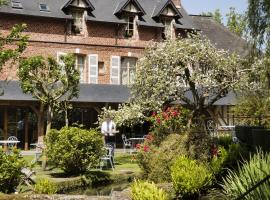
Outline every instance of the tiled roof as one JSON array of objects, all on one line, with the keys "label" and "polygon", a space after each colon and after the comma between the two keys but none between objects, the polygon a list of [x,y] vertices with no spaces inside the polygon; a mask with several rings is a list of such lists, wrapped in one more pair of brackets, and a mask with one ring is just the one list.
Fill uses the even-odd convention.
[{"label": "tiled roof", "polygon": [[246,41],[244,39],[233,33],[224,26],[215,21],[212,17],[200,16],[191,16],[193,21],[193,22],[198,29],[201,30],[202,35],[206,36],[218,49],[222,49],[237,53],[239,55],[244,56],[248,54],[248,45]]},{"label": "tiled roof", "polygon": [[[12,8],[12,0],[9,5],[5,5],[0,8],[0,13],[15,14],[32,16],[71,19],[71,16],[64,13],[65,7],[71,0],[16,0],[16,2],[21,2],[22,9]],[[114,23],[126,23],[125,21],[117,16],[116,12],[120,11],[123,6],[129,0],[87,0],[88,6],[91,10],[91,14],[88,14],[87,20],[92,21],[96,21]],[[140,25],[154,27],[163,27],[161,23],[157,22],[153,17],[154,12],[158,12],[162,11],[157,9],[159,5],[164,5],[170,4],[171,0],[130,0],[131,2],[133,1],[141,7],[141,13],[143,14],[140,18],[137,24]],[[193,24],[191,23],[190,16],[185,14],[183,9],[179,9],[179,15],[184,16],[177,20],[176,19],[176,23],[180,25],[175,28],[186,28],[184,27],[192,28]],[[40,11],[39,4],[46,4],[50,8],[49,12]],[[159,8],[162,9],[162,6]]]}]

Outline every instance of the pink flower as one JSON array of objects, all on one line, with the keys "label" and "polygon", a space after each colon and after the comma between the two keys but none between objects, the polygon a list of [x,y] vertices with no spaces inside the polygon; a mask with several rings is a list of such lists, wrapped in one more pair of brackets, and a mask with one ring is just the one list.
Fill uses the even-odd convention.
[{"label": "pink flower", "polygon": [[136,149],[140,149],[141,148],[141,144],[136,144],[135,148],[136,146]]},{"label": "pink flower", "polygon": [[161,122],[160,118],[157,118],[156,121],[159,125]]},{"label": "pink flower", "polygon": [[154,111],[153,110],[152,115],[153,117],[157,115],[158,114]]},{"label": "pink flower", "polygon": [[146,145],[144,147],[144,152],[148,152],[150,149],[150,147]]}]

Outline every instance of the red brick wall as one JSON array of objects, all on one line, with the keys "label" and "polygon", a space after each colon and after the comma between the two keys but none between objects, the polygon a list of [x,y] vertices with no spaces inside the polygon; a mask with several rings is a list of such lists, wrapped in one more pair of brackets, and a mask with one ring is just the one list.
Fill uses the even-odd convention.
[{"label": "red brick wall", "polygon": [[[104,62],[105,68],[106,68],[105,73],[99,76],[98,83],[110,83],[110,58],[112,55],[119,56],[125,56],[140,57],[144,51],[144,47],[149,46],[153,41],[157,42],[161,41],[161,35],[160,33],[161,29],[145,27],[139,27],[139,36],[136,38],[130,38],[128,39],[124,38],[124,26],[110,23],[92,22],[87,22],[87,30],[88,34],[87,36],[77,35],[65,35],[66,20],[22,16],[16,15],[5,15],[1,14],[0,21],[0,29],[1,33],[6,34],[15,24],[22,23],[28,24],[27,33],[30,37],[30,41],[27,49],[23,56],[27,57],[37,55],[56,57],[57,52],[75,53],[75,49],[80,49],[80,53],[85,55],[92,54],[98,54],[100,61]],[[16,65],[10,69],[12,70],[5,69],[0,77],[1,79],[9,77],[16,79]],[[88,70],[88,58],[86,57],[85,77],[87,78]]]}]

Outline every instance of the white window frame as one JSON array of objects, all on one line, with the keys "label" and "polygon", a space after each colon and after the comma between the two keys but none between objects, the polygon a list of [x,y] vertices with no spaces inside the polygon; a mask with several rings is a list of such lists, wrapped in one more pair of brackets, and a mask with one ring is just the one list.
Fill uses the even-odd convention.
[{"label": "white window frame", "polygon": [[[98,55],[96,54],[89,54],[88,57],[88,82],[91,84],[97,84],[98,82]],[[91,66],[91,62],[90,61],[91,57],[96,57],[96,61],[95,65],[93,65]],[[95,74],[91,74],[91,67],[94,67],[95,67],[96,72]],[[95,78],[95,82],[91,82],[91,78]]]},{"label": "white window frame", "polygon": [[[86,56],[82,54],[75,54],[76,58],[75,63],[76,69],[79,71],[80,75],[80,83],[84,83],[86,82],[85,79],[85,68],[86,60]],[[84,61],[84,63],[82,73],[81,72],[80,68],[78,64],[78,56],[79,56],[83,57]]]},{"label": "white window frame", "polygon": [[[120,78],[121,62],[121,57],[119,56],[111,56],[110,65],[110,84],[118,84],[119,86],[120,82]],[[113,62],[111,61],[114,59],[118,59],[118,64],[117,68],[118,72],[117,76],[113,76],[112,72],[113,68],[116,68],[116,66],[112,66]],[[117,79],[117,83],[112,82],[112,79]]]}]

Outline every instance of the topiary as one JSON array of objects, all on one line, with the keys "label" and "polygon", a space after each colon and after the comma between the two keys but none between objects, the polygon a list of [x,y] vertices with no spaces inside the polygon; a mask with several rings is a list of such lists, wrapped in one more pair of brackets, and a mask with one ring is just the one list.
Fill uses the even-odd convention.
[{"label": "topiary", "polygon": [[73,175],[82,173],[86,172],[88,168],[96,166],[98,163],[99,158],[103,155],[103,143],[101,135],[96,130],[92,129],[88,130],[75,127],[64,127],[59,131],[53,130],[47,135],[45,140],[46,144],[46,153],[49,159],[53,164],[62,169],[67,173]]},{"label": "topiary", "polygon": [[10,193],[14,192],[17,186],[18,186],[22,179],[22,175],[23,175],[21,171],[23,168],[27,166],[25,161],[20,154],[18,150],[14,149],[12,153],[8,154],[1,149],[0,150],[0,192],[6,193]]},{"label": "topiary", "polygon": [[167,193],[163,190],[158,188],[154,183],[150,183],[145,181],[139,181],[135,180],[132,185],[131,188],[131,194],[132,200],[168,200],[169,198]]},{"label": "topiary", "polygon": [[178,195],[188,199],[192,198],[192,197],[197,195],[200,191],[205,189],[209,186],[211,185],[212,179],[213,178],[212,174],[205,165],[201,164],[196,161],[189,158],[185,156],[180,156],[176,161],[171,168],[171,172],[172,180],[175,191]]}]

